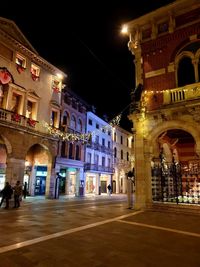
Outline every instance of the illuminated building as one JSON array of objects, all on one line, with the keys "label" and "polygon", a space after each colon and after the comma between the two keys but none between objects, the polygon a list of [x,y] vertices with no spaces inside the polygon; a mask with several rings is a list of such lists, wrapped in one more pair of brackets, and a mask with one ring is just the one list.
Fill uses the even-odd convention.
[{"label": "illuminated building", "polygon": [[200,187],[200,118],[199,114],[200,106],[200,14],[200,4],[199,0],[177,0],[170,4],[131,21],[126,24],[129,37],[128,47],[134,57],[136,82],[136,87],[132,95],[132,111],[129,117],[133,121],[134,129],[136,188],[136,208],[142,208],[157,202],[180,203],[187,203],[200,204],[200,197],[199,193]]},{"label": "illuminated building", "polygon": [[112,127],[105,121],[92,112],[87,112],[87,117],[86,132],[92,134],[91,142],[87,143],[86,147],[85,158],[85,194],[96,194],[107,193],[107,186],[112,184],[113,166],[113,155],[112,132]]},{"label": "illuminated building", "polygon": [[88,104],[77,95],[69,88],[65,88],[62,93],[62,98],[61,125],[61,131],[69,134],[69,140],[60,140],[59,149],[58,155],[56,161],[56,170],[59,174],[59,194],[73,195],[78,196],[82,196],[84,193],[84,171],[85,149],[85,143],[83,140],[75,141],[71,137],[70,139],[70,134],[75,138],[85,133],[86,125],[86,113],[88,108]]},{"label": "illuminated building", "polygon": [[113,192],[116,193],[126,193],[127,191],[127,173],[133,169],[134,165],[133,144],[133,138],[132,133],[129,132],[118,126],[114,126],[116,127],[113,127],[112,135],[113,143],[113,166],[115,171],[113,177]]},{"label": "illuminated building", "polygon": [[55,165],[55,157],[57,153],[57,143],[58,139],[49,133],[47,127],[44,126],[44,122],[56,129],[59,125],[61,105],[62,76],[67,76],[54,66],[41,57],[25,37],[14,22],[0,17],[0,144],[0,190],[4,184],[5,180],[14,185],[18,179],[22,183],[28,181],[28,190],[30,195],[46,195],[46,197],[54,197],[55,173],[54,167]]}]

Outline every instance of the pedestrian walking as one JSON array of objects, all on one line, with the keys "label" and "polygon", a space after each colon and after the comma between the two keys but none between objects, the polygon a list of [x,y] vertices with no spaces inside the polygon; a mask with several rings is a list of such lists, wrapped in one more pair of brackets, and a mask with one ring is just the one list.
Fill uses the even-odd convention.
[{"label": "pedestrian walking", "polygon": [[9,182],[6,182],[6,184],[4,188],[2,189],[1,194],[2,192],[2,197],[1,201],[0,206],[1,207],[5,199],[6,203],[5,209],[7,209],[9,208],[9,200],[11,199],[13,192],[11,185],[10,186]]},{"label": "pedestrian walking", "polygon": [[111,194],[111,186],[110,184],[107,186],[108,192],[109,197]]},{"label": "pedestrian walking", "polygon": [[17,180],[17,182],[13,189],[14,189],[14,208],[16,208],[20,207],[20,202],[22,194],[22,187],[19,180],[18,182]]},{"label": "pedestrian walking", "polygon": [[23,197],[25,200],[28,192],[27,189],[27,182],[24,183],[23,192]]}]

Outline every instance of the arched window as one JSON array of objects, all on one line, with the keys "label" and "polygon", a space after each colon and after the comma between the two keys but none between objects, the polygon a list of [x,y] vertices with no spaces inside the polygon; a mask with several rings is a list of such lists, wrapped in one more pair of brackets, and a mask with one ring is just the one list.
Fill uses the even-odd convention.
[{"label": "arched window", "polygon": [[72,115],[71,119],[70,126],[72,129],[76,129],[76,119],[74,115]]},{"label": "arched window", "polygon": [[79,118],[78,120],[77,129],[77,131],[82,132],[82,122]]},{"label": "arched window", "polygon": [[69,123],[69,116],[67,112],[65,112],[63,116],[62,126],[67,126]]},{"label": "arched window", "polygon": [[192,63],[192,59],[188,57],[184,57],[180,59],[178,67],[178,87],[180,87],[189,84],[195,83],[195,78],[194,67]]},{"label": "arched window", "polygon": [[76,160],[80,160],[80,149],[79,145],[76,145],[76,154],[75,158]]}]

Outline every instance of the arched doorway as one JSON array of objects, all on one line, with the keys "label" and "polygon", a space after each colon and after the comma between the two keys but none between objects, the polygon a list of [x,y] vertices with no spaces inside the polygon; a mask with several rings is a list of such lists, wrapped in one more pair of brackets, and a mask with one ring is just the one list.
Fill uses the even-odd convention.
[{"label": "arched doorway", "polygon": [[196,141],[192,135],[188,132],[182,129],[170,129],[161,133],[157,138],[157,149],[160,153],[152,158],[152,165],[151,163],[152,171],[152,200],[155,201],[170,202],[183,203],[187,203],[200,204],[200,161],[199,157],[196,152],[197,145]]},{"label": "arched doorway", "polygon": [[0,191],[2,190],[5,184],[6,178],[6,165],[7,153],[6,146],[1,138],[0,139]]},{"label": "arched doorway", "polygon": [[25,170],[23,183],[27,182],[28,187],[27,185],[28,193],[30,195],[46,195],[49,190],[50,183],[51,167],[52,158],[47,147],[43,145],[38,144],[34,144],[28,151],[25,160]]}]

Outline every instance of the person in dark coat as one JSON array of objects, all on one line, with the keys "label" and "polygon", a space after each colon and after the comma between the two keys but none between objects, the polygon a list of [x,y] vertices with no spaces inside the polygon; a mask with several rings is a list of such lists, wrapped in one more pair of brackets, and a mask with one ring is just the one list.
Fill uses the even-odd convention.
[{"label": "person in dark coat", "polygon": [[1,201],[0,206],[1,207],[4,201],[5,200],[6,200],[6,204],[5,209],[8,209],[9,207],[9,201],[11,198],[13,191],[11,186],[8,181],[7,183],[6,181],[6,184],[4,188],[2,189],[1,194],[2,192],[2,197]]},{"label": "person in dark coat", "polygon": [[28,190],[27,186],[27,182],[24,183],[23,192],[23,196],[25,200],[28,192],[27,188]]}]

